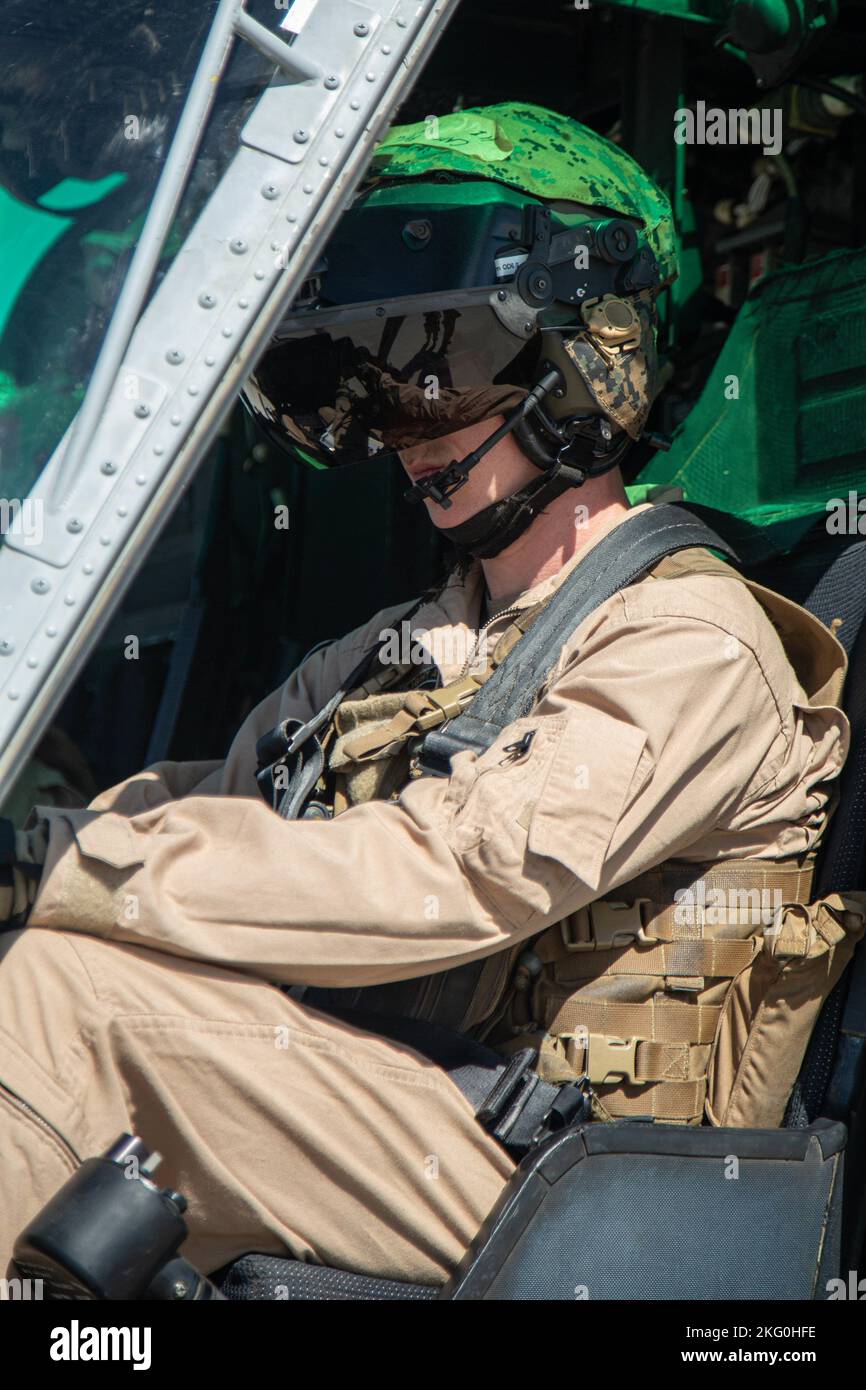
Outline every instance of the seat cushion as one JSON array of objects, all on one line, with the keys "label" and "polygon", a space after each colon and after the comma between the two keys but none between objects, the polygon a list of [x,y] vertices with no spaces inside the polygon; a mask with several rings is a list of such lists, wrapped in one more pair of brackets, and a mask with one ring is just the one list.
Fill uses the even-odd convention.
[{"label": "seat cushion", "polygon": [[219,1276],[213,1276],[224,1296],[231,1300],[278,1301],[312,1300],[319,1301],[427,1300],[438,1298],[439,1288],[384,1279],[268,1255],[249,1254],[238,1259]]}]

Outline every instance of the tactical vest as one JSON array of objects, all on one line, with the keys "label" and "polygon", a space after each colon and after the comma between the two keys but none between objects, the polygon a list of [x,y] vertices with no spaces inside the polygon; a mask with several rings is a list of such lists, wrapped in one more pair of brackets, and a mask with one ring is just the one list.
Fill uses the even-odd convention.
[{"label": "tactical vest", "polygon": [[[748,1117],[737,1122],[779,1124],[779,1103],[737,1093],[750,1087],[748,1057],[753,1024],[773,990],[779,999],[793,986],[804,995],[797,1023],[803,1049],[792,1035],[793,1020],[775,1029],[781,1069],[796,1069],[817,1012],[863,930],[864,909],[848,897],[810,908],[814,854],[784,860],[666,861],[534,937],[485,959],[413,980],[356,989],[307,989],[305,997],[318,1007],[355,1007],[440,1023],[508,1053],[531,1045],[537,1052],[539,1073],[548,1081],[587,1079],[597,1119],[626,1116],[695,1124],[707,1113],[718,1124],[738,1104]],[[368,799],[395,799],[417,770],[413,754],[424,733],[460,713],[528,629],[543,605],[520,612],[496,644],[484,669],[439,688],[405,690],[418,669],[389,668],[346,696],[334,711],[322,740],[326,764],[315,795],[320,814],[337,814]],[[799,681],[813,704],[838,703],[844,678],[845,654],[821,622],[799,606],[748,580],[705,550],[690,549],[663,559],[648,572],[660,581],[691,573],[726,575],[744,582],[774,624]],[[800,977],[808,965],[813,975],[804,986]],[[801,971],[791,986],[790,970]]]}]

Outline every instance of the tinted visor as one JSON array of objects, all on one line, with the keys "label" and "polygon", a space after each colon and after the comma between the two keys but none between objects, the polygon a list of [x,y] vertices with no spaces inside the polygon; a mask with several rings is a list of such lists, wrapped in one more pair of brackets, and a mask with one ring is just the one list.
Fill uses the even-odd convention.
[{"label": "tinted visor", "polygon": [[539,354],[539,335],[528,341],[508,331],[491,310],[488,290],[411,298],[300,313],[284,321],[244,392],[246,402],[270,435],[322,467],[363,461],[379,453],[401,449],[507,412],[523,400],[531,388]]}]

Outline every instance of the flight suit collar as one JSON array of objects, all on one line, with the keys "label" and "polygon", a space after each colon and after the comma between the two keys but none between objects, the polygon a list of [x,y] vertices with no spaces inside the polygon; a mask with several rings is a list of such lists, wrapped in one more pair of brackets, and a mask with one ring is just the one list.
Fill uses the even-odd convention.
[{"label": "flight suit collar", "polygon": [[[475,561],[465,576],[453,571],[438,597],[418,615],[439,622],[461,624],[476,630],[481,624],[480,614],[485,587],[481,561]],[[653,503],[643,503],[630,509],[626,515],[615,518],[599,527],[587,544],[583,546],[556,572],[519,594],[505,606],[503,613],[526,609],[543,601],[559,588],[580,560],[605,536],[637,512],[647,510]]]}]

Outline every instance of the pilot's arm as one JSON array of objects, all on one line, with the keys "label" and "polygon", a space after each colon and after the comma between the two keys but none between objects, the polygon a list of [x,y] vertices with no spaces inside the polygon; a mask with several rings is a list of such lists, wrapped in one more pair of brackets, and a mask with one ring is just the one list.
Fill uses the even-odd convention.
[{"label": "pilot's arm", "polygon": [[[508,728],[482,757],[460,754],[449,779],[420,778],[394,802],[365,803],[330,821],[283,821],[260,798],[253,779],[254,742],[275,714],[270,702],[241,731],[226,764],[229,795],[203,795],[201,786],[173,800],[155,780],[153,799],[133,810],[126,786],[115,790],[110,808],[44,811],[50,837],[44,875],[29,921],[34,926],[64,928],[242,969],[273,981],[341,987],[391,981],[446,968],[530,936],[652,865],[694,846],[699,856],[798,854],[815,842],[846,747],[845,716],[831,706],[811,710],[774,686],[740,630],[736,660],[717,621],[687,612],[669,585],[671,612],[618,604],[565,665],[531,715]],[[508,750],[531,731],[533,735],[523,755]]]}]

